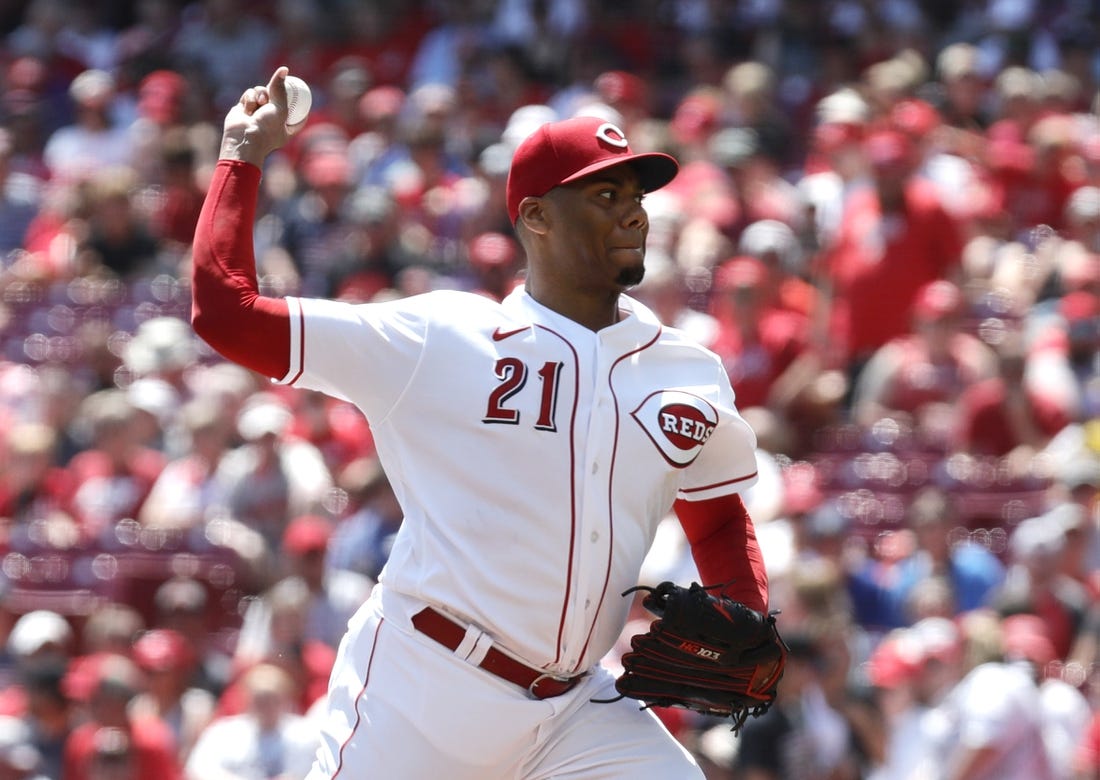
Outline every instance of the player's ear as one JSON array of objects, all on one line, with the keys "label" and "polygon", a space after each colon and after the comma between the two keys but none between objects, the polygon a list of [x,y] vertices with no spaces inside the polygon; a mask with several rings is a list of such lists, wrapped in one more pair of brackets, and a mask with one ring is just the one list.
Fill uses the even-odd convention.
[{"label": "player's ear", "polygon": [[540,234],[545,233],[548,227],[547,215],[545,209],[545,205],[542,198],[529,196],[522,199],[518,208],[518,223],[533,233]]}]

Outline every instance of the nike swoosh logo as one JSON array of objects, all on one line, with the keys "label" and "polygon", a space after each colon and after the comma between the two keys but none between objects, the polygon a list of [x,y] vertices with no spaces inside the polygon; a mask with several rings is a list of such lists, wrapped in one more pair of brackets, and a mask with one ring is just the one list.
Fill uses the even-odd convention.
[{"label": "nike swoosh logo", "polygon": [[524,326],[519,328],[505,331],[498,327],[497,327],[492,334],[492,339],[495,341],[500,341],[527,330],[529,326]]}]

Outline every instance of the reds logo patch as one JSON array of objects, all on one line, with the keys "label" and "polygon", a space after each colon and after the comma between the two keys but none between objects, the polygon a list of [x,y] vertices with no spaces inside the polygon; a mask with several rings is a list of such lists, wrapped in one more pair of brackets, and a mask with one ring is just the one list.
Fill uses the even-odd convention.
[{"label": "reds logo patch", "polygon": [[718,422],[718,411],[705,399],[682,391],[666,390],[649,395],[631,414],[668,462],[675,467],[683,468],[693,462],[714,430]]}]

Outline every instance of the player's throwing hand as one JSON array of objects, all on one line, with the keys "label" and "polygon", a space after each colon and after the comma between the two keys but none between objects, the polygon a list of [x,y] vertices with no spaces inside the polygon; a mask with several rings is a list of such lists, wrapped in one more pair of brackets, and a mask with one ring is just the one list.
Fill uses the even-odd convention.
[{"label": "player's throwing hand", "polygon": [[305,123],[287,127],[287,97],[285,81],[289,71],[283,66],[275,70],[267,85],[250,87],[243,92],[238,102],[229,110],[224,121],[223,131],[222,158],[240,160],[262,166],[263,160],[273,151],[283,146]]}]

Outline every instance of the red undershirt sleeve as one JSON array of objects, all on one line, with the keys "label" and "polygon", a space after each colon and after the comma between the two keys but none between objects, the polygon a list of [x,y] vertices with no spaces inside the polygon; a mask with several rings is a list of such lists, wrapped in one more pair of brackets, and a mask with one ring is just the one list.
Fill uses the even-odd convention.
[{"label": "red undershirt sleeve", "polygon": [[254,165],[245,162],[221,160],[217,164],[197,225],[193,249],[191,322],[195,332],[224,357],[266,376],[277,379],[285,377],[289,369],[290,337],[289,309],[286,300],[259,296],[252,236],[261,171]]},{"label": "red undershirt sleeve", "polygon": [[679,500],[675,502],[674,509],[685,533],[703,585],[725,584],[721,593],[764,613],[768,607],[768,579],[752,521],[739,494],[730,495],[694,502]]}]

